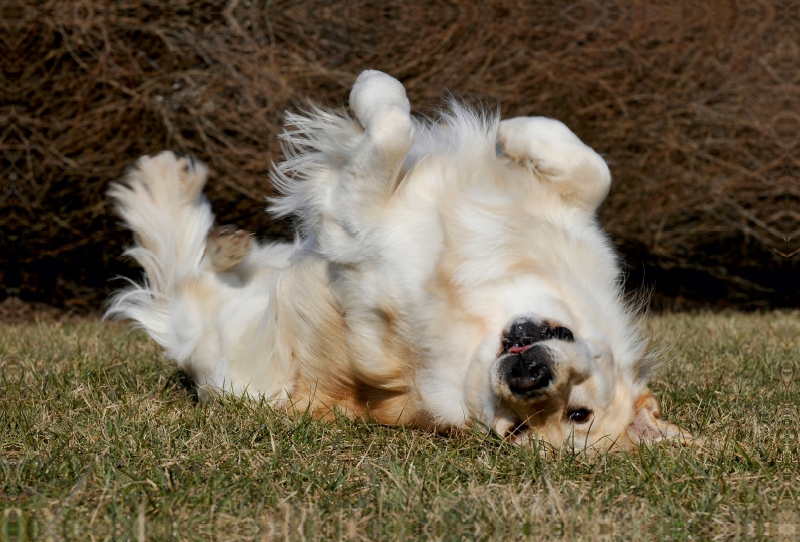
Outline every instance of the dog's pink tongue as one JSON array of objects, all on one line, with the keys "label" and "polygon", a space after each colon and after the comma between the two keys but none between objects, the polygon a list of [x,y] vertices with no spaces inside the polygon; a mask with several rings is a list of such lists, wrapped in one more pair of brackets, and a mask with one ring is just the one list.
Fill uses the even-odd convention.
[{"label": "dog's pink tongue", "polygon": [[527,345],[523,346],[518,346],[512,347],[509,349],[509,353],[512,354],[518,354],[522,353],[533,346],[534,345]]}]

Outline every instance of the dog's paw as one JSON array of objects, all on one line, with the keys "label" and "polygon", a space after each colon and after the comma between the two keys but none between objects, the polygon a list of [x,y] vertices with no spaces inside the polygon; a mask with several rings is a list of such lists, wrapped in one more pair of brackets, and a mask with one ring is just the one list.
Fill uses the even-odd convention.
[{"label": "dog's paw", "polygon": [[[498,142],[507,156],[518,158],[527,158],[546,164],[548,159],[552,157],[553,151],[562,150],[575,146],[581,147],[585,146],[580,140],[568,127],[558,120],[542,117],[518,117],[501,121],[498,130]],[[553,163],[554,168],[560,164]]]},{"label": "dog's paw", "polygon": [[212,269],[216,272],[223,272],[229,270],[244,259],[251,252],[253,243],[252,234],[244,230],[237,229],[233,226],[228,225],[216,228],[210,231],[207,237],[207,242],[206,255],[210,262]]},{"label": "dog's paw", "polygon": [[553,184],[554,188],[569,200],[583,207],[596,208],[607,194],[610,186],[610,174],[607,164],[592,148],[586,145],[565,125],[559,121],[543,117],[519,117],[502,121],[498,127],[497,141],[504,155],[514,160],[528,164],[540,175]]},{"label": "dog's paw", "polygon": [[384,143],[389,144],[393,139],[402,144],[409,144],[412,128],[412,124],[410,116],[410,104],[403,86],[398,80],[384,73],[374,70],[368,70],[361,73],[356,82],[350,94],[350,106],[362,126],[374,137]]}]

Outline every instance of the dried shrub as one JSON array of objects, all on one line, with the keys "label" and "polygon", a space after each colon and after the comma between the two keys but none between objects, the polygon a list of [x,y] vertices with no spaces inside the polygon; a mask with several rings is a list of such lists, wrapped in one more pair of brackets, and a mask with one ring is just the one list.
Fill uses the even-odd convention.
[{"label": "dried shrub", "polygon": [[524,0],[473,2],[405,2],[396,0],[339,2],[155,1],[54,0],[3,4],[0,19],[0,131],[0,273],[5,295],[90,310],[108,293],[112,274],[138,275],[119,255],[130,237],[117,226],[104,198],[105,187],[140,155],[168,148],[200,158],[212,167],[209,195],[222,223],[236,223],[266,236],[288,236],[289,225],[272,221],[262,210],[270,188],[266,172],[281,153],[276,139],[285,109],[301,109],[309,98],[324,105],[343,104],[358,72],[369,67],[384,70],[404,81],[414,107],[429,113],[442,105],[441,97],[447,90],[502,109],[504,116],[539,114],[560,118],[608,159],[616,182],[601,217],[630,263],[630,283],[655,282],[657,298],[677,304],[700,300],[756,306],[799,304],[797,274],[800,225],[798,66],[798,7],[787,2],[673,2],[534,3]]}]

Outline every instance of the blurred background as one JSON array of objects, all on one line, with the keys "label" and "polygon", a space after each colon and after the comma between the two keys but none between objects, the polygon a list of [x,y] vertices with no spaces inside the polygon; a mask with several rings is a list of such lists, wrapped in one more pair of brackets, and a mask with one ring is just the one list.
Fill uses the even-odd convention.
[{"label": "blurred background", "polygon": [[695,1],[605,1],[545,2],[514,0],[249,1],[3,0],[0,15],[0,316],[22,316],[45,306],[80,314],[99,311],[117,275],[138,278],[141,272],[120,255],[131,239],[110,213],[105,191],[140,155],[169,149],[193,155],[210,165],[212,175],[208,192],[221,224],[234,223],[263,237],[290,237],[291,224],[270,220],[263,199],[272,193],[267,171],[282,155],[277,139],[285,112],[304,108],[308,99],[325,106],[342,106],[357,75],[366,68],[384,70],[404,82],[414,109],[429,114],[440,108],[447,93],[502,111],[503,116],[544,115],[562,120],[608,160],[615,181],[599,216],[625,259],[628,289],[651,289],[654,309],[799,307],[800,301],[800,3],[796,0]]}]

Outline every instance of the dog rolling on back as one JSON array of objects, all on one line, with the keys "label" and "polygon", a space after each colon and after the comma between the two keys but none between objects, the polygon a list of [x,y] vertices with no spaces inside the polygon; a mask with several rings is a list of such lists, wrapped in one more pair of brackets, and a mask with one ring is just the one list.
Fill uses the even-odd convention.
[{"label": "dog rolling on back", "polygon": [[445,431],[475,425],[519,443],[535,439],[579,449],[623,449],[666,438],[692,438],[676,426],[659,420],[659,405],[646,385],[650,363],[640,322],[623,297],[618,259],[595,219],[595,211],[608,192],[611,177],[604,161],[560,122],[536,116],[503,121],[456,103],[436,124],[413,120],[404,89],[398,81],[380,72],[366,71],[357,80],[349,100],[355,116],[316,109],[303,116],[289,114],[284,135],[286,158],[272,177],[283,196],[272,202],[272,213],[296,217],[301,241],[293,244],[261,244],[231,226],[212,230],[213,214],[201,191],[208,175],[203,166],[168,152],[140,159],[124,181],[109,191],[122,218],[135,234],[136,246],[128,251],[146,270],[146,282],[115,294],[108,315],[136,321],[203,389],[265,398],[277,407],[292,407],[328,418],[336,408],[350,416]]}]

